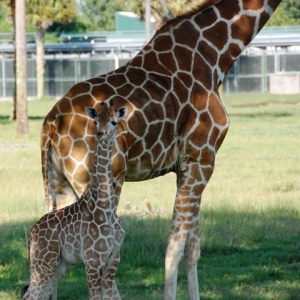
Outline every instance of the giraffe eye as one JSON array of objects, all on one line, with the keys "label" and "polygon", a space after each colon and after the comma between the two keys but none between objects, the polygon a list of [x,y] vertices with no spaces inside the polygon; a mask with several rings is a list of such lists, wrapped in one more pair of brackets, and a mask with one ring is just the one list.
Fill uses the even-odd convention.
[{"label": "giraffe eye", "polygon": [[114,126],[116,126],[117,122],[116,121],[112,121],[111,124]]},{"label": "giraffe eye", "polygon": [[97,123],[94,119],[94,124],[97,125]]}]

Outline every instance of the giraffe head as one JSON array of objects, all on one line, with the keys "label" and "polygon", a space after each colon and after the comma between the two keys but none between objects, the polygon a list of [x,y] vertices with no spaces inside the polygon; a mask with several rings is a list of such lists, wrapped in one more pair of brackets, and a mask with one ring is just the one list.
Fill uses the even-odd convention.
[{"label": "giraffe head", "polygon": [[126,107],[122,107],[117,110],[119,111],[114,111],[113,100],[103,101],[101,102],[98,110],[90,107],[85,107],[85,110],[89,118],[91,118],[96,126],[97,130],[96,139],[98,142],[105,138],[109,140],[113,140],[115,138],[117,125],[121,120],[125,118],[126,114]]}]

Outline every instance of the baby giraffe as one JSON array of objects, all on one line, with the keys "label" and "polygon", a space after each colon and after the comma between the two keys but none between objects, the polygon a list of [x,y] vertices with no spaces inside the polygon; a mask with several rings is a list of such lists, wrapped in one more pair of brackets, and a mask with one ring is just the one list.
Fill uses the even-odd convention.
[{"label": "baby giraffe", "polygon": [[86,108],[87,115],[94,120],[97,130],[96,139],[98,141],[96,154],[95,169],[92,175],[89,189],[77,202],[65,208],[46,214],[32,227],[29,238],[30,280],[29,285],[23,289],[25,293],[22,299],[57,299],[57,285],[60,278],[65,274],[69,267],[75,264],[84,263],[87,276],[90,299],[121,299],[115,283],[115,276],[120,259],[120,249],[125,233],[116,214],[116,208],[114,198],[113,178],[111,168],[111,155],[118,122],[124,118],[126,113],[126,108],[122,107],[115,113],[112,100],[101,101],[99,112],[92,108]]}]

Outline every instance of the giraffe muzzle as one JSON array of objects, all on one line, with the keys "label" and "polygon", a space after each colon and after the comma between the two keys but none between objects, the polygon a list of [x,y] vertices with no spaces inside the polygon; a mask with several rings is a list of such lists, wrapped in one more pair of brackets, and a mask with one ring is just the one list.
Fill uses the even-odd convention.
[{"label": "giraffe muzzle", "polygon": [[98,131],[96,135],[96,140],[99,141],[104,137],[104,132],[102,131]]}]

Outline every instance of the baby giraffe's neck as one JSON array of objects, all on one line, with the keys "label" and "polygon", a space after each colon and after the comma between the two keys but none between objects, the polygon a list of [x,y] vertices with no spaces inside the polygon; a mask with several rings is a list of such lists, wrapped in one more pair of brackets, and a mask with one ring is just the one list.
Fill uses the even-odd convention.
[{"label": "baby giraffe's neck", "polygon": [[98,208],[103,210],[107,209],[109,210],[115,208],[114,201],[114,196],[113,179],[111,165],[111,157],[112,153],[113,141],[105,139],[100,142],[98,142],[96,151],[95,156],[94,171],[91,178],[90,185],[89,189],[85,195],[85,201],[94,203],[90,203],[89,207],[94,207],[95,203]]}]

